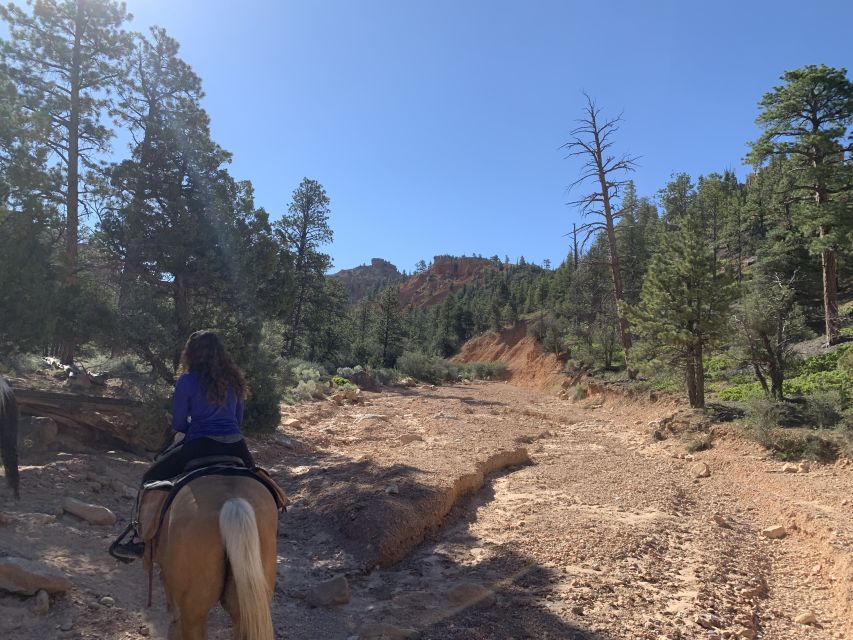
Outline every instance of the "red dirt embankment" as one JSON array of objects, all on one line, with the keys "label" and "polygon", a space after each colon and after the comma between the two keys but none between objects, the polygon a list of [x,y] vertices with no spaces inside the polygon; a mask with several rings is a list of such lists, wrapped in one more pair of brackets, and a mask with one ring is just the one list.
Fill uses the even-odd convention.
[{"label": "red dirt embankment", "polygon": [[454,360],[463,363],[500,361],[506,363],[510,381],[517,386],[549,392],[557,391],[567,378],[562,372],[563,363],[553,354],[541,352],[534,339],[527,334],[526,324],[520,324],[514,327],[476,337],[467,342]]}]

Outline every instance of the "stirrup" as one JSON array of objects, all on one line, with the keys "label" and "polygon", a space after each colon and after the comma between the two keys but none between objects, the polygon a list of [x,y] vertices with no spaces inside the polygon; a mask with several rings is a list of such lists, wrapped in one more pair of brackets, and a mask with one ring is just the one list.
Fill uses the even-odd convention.
[{"label": "stirrup", "polygon": [[125,563],[129,563],[144,556],[144,543],[136,543],[132,541],[128,542],[122,542],[131,532],[136,533],[136,522],[131,522],[119,536],[110,546],[108,550],[109,554],[114,558]]}]

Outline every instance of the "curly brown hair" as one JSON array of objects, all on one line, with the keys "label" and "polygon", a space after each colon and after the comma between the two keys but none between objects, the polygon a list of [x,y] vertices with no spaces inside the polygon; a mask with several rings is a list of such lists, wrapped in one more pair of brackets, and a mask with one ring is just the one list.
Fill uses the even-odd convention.
[{"label": "curly brown hair", "polygon": [[205,330],[194,332],[188,339],[181,355],[180,372],[195,372],[200,378],[201,385],[210,401],[219,405],[225,404],[229,390],[233,390],[239,400],[245,400],[249,392],[244,373],[236,364],[215,332]]}]

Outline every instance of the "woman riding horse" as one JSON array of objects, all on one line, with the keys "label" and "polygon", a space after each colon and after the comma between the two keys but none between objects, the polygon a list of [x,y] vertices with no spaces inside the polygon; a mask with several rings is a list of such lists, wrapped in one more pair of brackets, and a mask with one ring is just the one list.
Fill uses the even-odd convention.
[{"label": "woman riding horse", "polygon": [[0,459],[3,465],[7,482],[13,491],[16,499],[20,499],[19,490],[19,477],[17,448],[18,414],[17,402],[11,388],[0,375]]},{"label": "woman riding horse", "polygon": [[[194,479],[178,491],[161,522],[151,558],[159,565],[171,618],[169,639],[204,640],[209,610],[220,601],[234,622],[234,637],[243,640],[274,640],[270,607],[276,576],[278,507],[269,490],[255,479],[243,476],[208,475]],[[182,374],[176,383],[172,425],[176,438],[183,436],[182,440],[164,453],[144,475],[144,482],[170,478],[180,474],[191,460],[209,456],[229,456],[242,459],[246,467],[254,470],[255,464],[240,431],[247,388],[244,375],[213,332],[202,331],[191,334],[181,356]],[[125,560],[142,556],[145,546],[137,541],[112,546],[111,553]]]},{"label": "woman riding horse", "polygon": [[[243,372],[234,362],[215,333],[208,331],[197,331],[190,336],[181,355],[181,375],[176,383],[173,403],[172,426],[176,444],[159,457],[143,476],[142,483],[173,478],[182,473],[191,460],[208,456],[230,456],[240,458],[249,469],[255,468],[255,463],[240,430],[243,416],[244,404],[248,389]],[[113,546],[113,553],[128,560],[142,556],[145,547],[137,541]]]}]

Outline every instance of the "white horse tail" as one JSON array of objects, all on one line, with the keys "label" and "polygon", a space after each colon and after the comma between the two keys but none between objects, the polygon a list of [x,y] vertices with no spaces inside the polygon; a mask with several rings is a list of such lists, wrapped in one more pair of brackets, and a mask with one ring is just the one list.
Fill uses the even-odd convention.
[{"label": "white horse tail", "polygon": [[254,510],[250,503],[241,498],[230,498],[223,504],[219,517],[219,527],[226,551],[231,573],[235,582],[242,636],[246,640],[274,640],[270,608],[270,595],[261,559],[259,536]]}]

